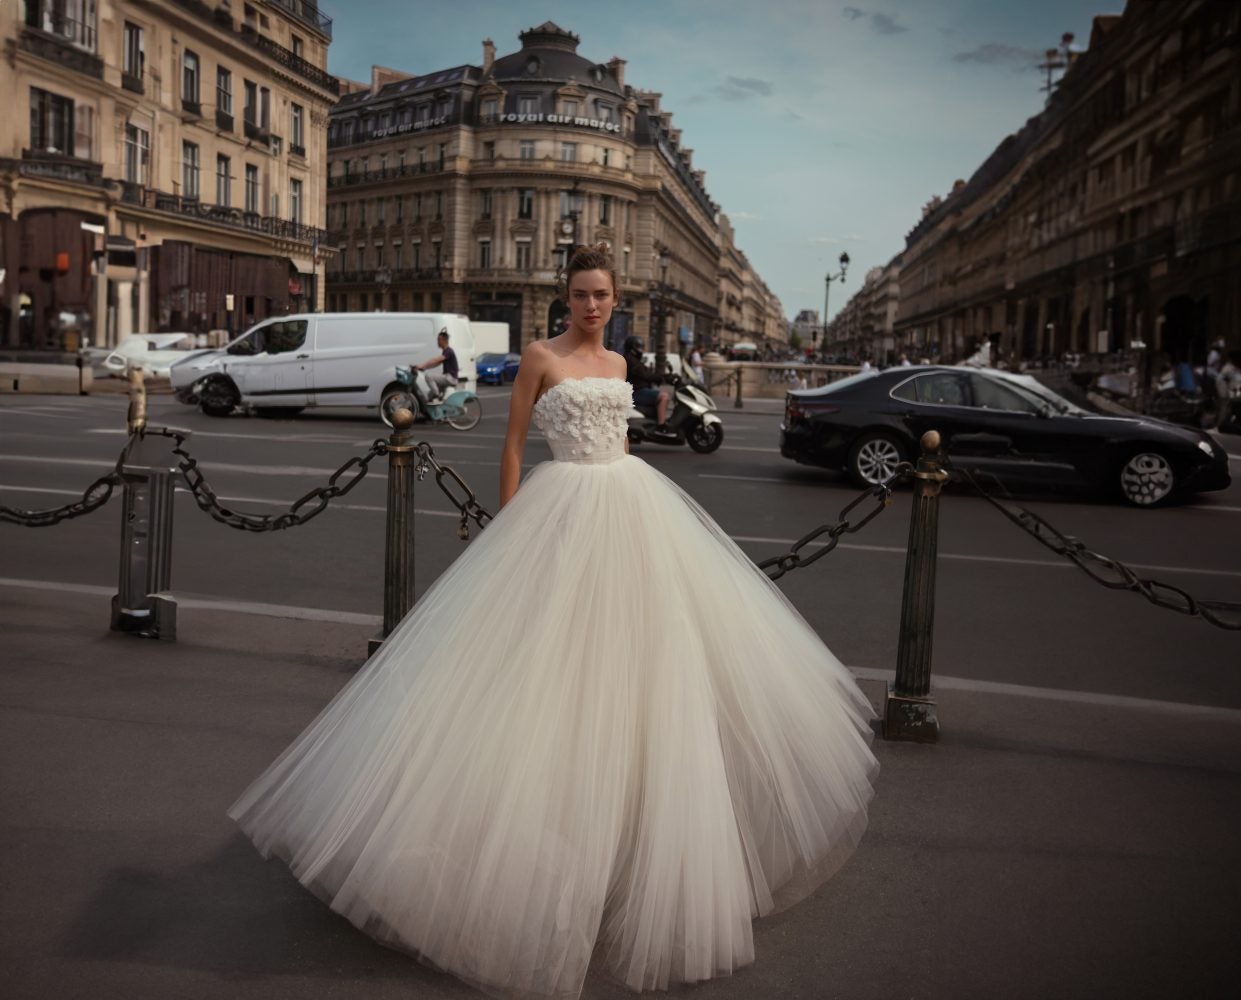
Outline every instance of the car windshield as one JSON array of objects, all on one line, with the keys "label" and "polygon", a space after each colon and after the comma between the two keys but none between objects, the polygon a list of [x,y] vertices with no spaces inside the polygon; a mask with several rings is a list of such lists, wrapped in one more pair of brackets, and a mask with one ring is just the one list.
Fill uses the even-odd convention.
[{"label": "car windshield", "polygon": [[495,353],[487,353],[478,358],[477,364],[500,364],[506,362],[506,355]]}]

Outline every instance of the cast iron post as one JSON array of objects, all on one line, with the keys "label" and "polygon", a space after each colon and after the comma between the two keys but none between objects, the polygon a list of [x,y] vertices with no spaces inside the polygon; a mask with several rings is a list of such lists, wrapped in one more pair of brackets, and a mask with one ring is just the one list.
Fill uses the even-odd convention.
[{"label": "cast iron post", "polygon": [[386,528],[384,593],[384,617],[382,631],[368,641],[368,655],[373,654],[414,604],[414,489],[415,477],[414,446],[411,441],[414,418],[410,410],[401,407],[392,414],[392,428],[388,448],[389,459]]},{"label": "cast iron post", "polygon": [[931,673],[938,521],[938,498],[947,474],[942,470],[939,432],[929,430],[920,438],[922,452],[913,475],[913,497],[904,585],[895,683],[888,686],[882,731],[885,739],[933,742],[938,738],[939,727],[931,694]]}]

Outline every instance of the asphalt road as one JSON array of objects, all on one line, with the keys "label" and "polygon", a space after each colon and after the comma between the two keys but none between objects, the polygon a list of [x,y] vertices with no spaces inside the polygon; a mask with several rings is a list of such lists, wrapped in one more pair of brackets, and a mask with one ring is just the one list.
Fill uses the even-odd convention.
[{"label": "asphalt road", "polygon": [[[937,677],[1190,704],[1241,707],[1241,674],[1235,669],[1241,636],[1153,606],[1136,594],[1107,590],[1042,547],[976,498],[952,491],[942,499],[934,668]],[[173,591],[230,601],[371,614],[381,613],[385,483],[381,459],[373,474],[316,520],[294,530],[258,535],[226,528],[201,513],[187,493],[177,495]],[[795,465],[778,454],[778,414],[725,409],[726,443],[714,456],[646,445],[634,451],[681,485],[757,560],[780,553],[795,539],[836,516],[857,492],[838,475]],[[295,419],[209,418],[165,396],[150,397],[150,422],[191,430],[191,448],[216,492],[236,509],[277,513],[385,431],[372,414],[305,414]],[[1088,546],[1203,599],[1241,602],[1241,484],[1169,510],[1141,511],[1085,498],[1027,497],[1021,501]],[[786,575],[780,587],[846,664],[862,672],[891,670],[895,660],[910,493],[900,491],[890,509],[815,565]],[[37,509],[66,502],[111,466],[124,441],[125,397],[0,396],[0,503]],[[120,505],[115,497],[102,511],[43,530],[0,525],[0,578],[115,587]],[[495,509],[508,390],[483,389],[484,420],[469,433],[438,427],[419,434],[473,486],[484,506]],[[430,480],[418,487],[416,542],[419,593],[461,550],[448,502]],[[1236,478],[1241,482],[1241,438],[1225,438]],[[550,457],[545,443],[533,436],[526,452],[530,465]],[[690,577],[677,586],[706,585]]]}]

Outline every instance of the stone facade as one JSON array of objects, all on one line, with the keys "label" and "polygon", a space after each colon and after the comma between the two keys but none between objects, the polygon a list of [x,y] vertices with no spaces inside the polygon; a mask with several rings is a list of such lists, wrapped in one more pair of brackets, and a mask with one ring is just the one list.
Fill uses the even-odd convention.
[{"label": "stone facade", "polygon": [[577,53],[579,37],[549,22],[521,33],[521,50],[498,58],[493,42],[483,42],[483,61],[415,76],[375,66],[370,83],[350,83],[332,114],[329,139],[329,229],[341,256],[327,276],[329,310],[454,310],[477,320],[509,323],[512,347],[561,331],[567,311],[557,296],[556,276],[573,244],[607,242],[616,256],[621,298],[607,337],[614,347],[634,333],[650,341],[662,325],[668,350],[766,329],[774,300],[732,242],[731,229],[722,217],[659,95],[626,84],[624,59],[595,64]]},{"label": "stone facade", "polygon": [[339,94],[339,83],[325,71],[332,24],[311,0],[218,0],[28,0],[3,7],[0,26],[5,52],[0,81],[21,112],[0,118],[0,264],[4,269],[1,347],[20,350],[73,351],[85,341],[108,346],[129,332],[234,330],[265,316],[321,306],[323,259],[330,254],[324,236],[327,113]]}]

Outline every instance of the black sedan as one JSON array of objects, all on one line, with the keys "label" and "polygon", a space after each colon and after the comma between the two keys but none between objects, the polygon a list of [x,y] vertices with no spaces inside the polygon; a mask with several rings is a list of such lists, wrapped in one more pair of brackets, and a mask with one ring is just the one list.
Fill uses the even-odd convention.
[{"label": "black sedan", "polygon": [[781,454],[802,463],[844,470],[860,486],[889,479],[899,463],[916,458],[918,440],[927,430],[938,430],[953,467],[993,474],[1006,485],[1087,489],[1117,496],[1137,506],[1151,507],[1196,492],[1226,489],[1231,484],[1227,454],[1210,436],[1196,430],[1151,419],[1099,415],[1082,410],[1028,377],[989,369],[935,366],[908,366],[854,375],[818,389],[788,392],[781,434]]}]

